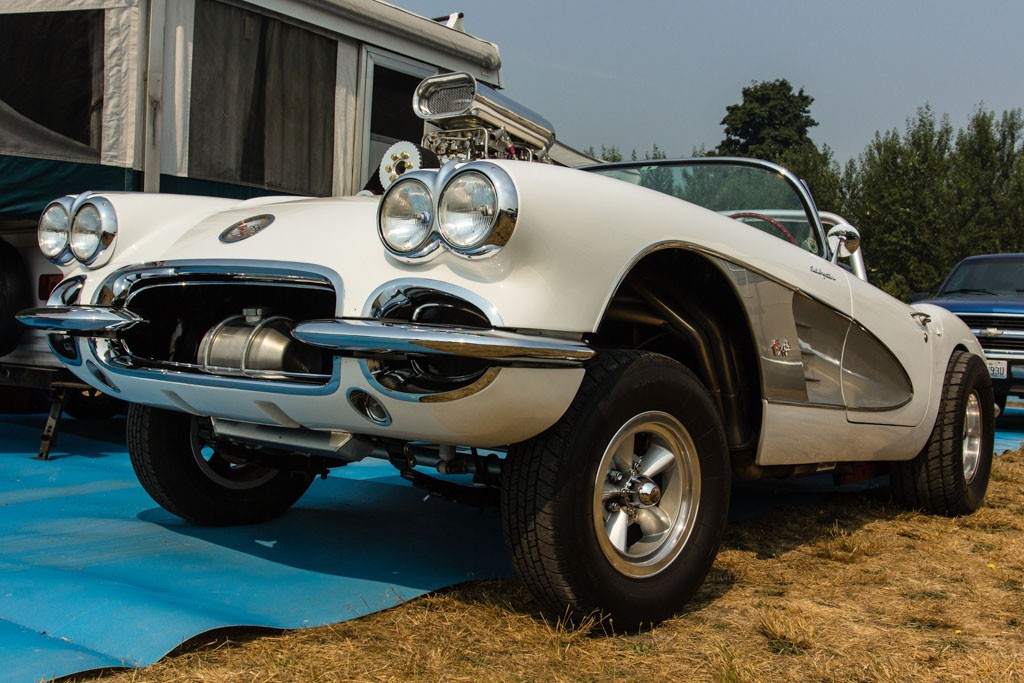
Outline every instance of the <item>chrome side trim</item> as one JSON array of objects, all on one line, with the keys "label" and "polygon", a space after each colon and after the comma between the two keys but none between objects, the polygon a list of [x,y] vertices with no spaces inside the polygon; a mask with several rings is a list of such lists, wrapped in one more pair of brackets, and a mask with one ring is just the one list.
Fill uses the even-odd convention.
[{"label": "chrome side trim", "polygon": [[104,307],[90,306],[65,306],[27,309],[16,314],[18,320],[27,326],[51,331],[77,333],[89,332],[93,333],[123,330],[143,321],[141,317],[127,310],[116,310]]},{"label": "chrome side trim", "polygon": [[595,351],[582,342],[548,339],[540,337],[496,330],[468,329],[380,321],[332,319],[299,323],[291,333],[302,342],[340,352],[360,353],[369,356],[383,356],[396,353],[417,356],[429,355],[452,356],[482,359],[501,365],[541,367],[577,366],[595,355]]}]

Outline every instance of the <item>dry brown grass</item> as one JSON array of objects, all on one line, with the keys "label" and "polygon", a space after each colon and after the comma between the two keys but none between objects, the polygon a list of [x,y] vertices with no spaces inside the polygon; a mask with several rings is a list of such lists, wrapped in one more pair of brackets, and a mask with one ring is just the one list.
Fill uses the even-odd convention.
[{"label": "dry brown grass", "polygon": [[900,511],[888,504],[885,491],[837,495],[812,508],[781,509],[732,526],[709,578],[686,612],[654,629],[637,635],[609,635],[599,625],[573,629],[543,619],[518,580],[482,582],[432,594],[379,614],[326,627],[268,635],[235,631],[229,638],[209,636],[145,669],[78,677],[92,683],[231,681],[261,682],[310,681],[581,681],[677,680],[740,683],[770,681],[845,682],[1024,681],[1024,455],[1019,452],[998,457],[986,506],[971,517],[950,519]]}]

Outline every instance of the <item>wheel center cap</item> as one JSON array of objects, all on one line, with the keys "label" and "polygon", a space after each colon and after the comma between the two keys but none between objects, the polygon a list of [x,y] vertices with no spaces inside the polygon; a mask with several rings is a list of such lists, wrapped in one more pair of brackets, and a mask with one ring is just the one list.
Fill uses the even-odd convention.
[{"label": "wheel center cap", "polygon": [[642,506],[649,507],[657,505],[660,502],[662,494],[660,487],[651,479],[647,477],[636,477],[631,483],[631,488],[637,502]]}]

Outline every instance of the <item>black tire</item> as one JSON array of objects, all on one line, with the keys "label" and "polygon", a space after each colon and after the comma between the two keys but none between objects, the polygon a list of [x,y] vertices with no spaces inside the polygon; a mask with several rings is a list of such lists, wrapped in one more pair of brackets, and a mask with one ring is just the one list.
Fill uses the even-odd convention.
[{"label": "black tire", "polygon": [[15,317],[16,313],[30,306],[32,302],[32,295],[28,271],[16,248],[0,238],[0,356],[4,356],[14,350],[26,328]]},{"label": "black tire", "polygon": [[985,364],[979,357],[964,351],[954,351],[947,367],[938,416],[928,441],[923,450],[911,461],[894,463],[891,469],[893,499],[904,506],[934,514],[953,516],[972,513],[982,504],[990,477],[994,439],[994,398],[991,379]]},{"label": "black tire", "polygon": [[63,410],[72,417],[83,420],[97,420],[108,419],[122,412],[126,405],[123,401],[93,388],[84,388],[80,389],[69,389],[66,395]]},{"label": "black tire", "polygon": [[[729,505],[730,473],[728,452],[718,411],[709,393],[689,370],[667,357],[647,352],[604,351],[590,364],[577,396],[562,419],[543,434],[510,448],[502,474],[501,518],[506,541],[519,574],[542,606],[554,616],[578,623],[589,616],[597,616],[611,629],[628,631],[654,624],[674,615],[697,591],[714,561],[724,530]],[[641,487],[649,481],[658,487],[657,500],[641,498]],[[628,472],[615,453],[627,456],[630,448],[635,456]],[[647,531],[668,525],[664,541]],[[674,457],[666,461],[662,450]]]},{"label": "black tire", "polygon": [[206,526],[222,526],[255,523],[274,518],[287,510],[306,492],[312,480],[311,475],[274,469],[263,465],[245,462],[245,450],[238,447],[227,449],[224,445],[213,444],[203,436],[204,419],[181,413],[130,403],[127,420],[127,440],[130,459],[141,484],[154,500],[166,510],[189,521]]}]

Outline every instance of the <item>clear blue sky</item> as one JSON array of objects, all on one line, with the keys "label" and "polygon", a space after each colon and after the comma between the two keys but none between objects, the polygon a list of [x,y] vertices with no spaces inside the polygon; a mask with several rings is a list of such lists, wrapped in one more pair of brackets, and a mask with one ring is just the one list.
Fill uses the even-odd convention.
[{"label": "clear blue sky", "polygon": [[741,89],[753,82],[784,78],[816,99],[810,111],[819,124],[809,132],[816,143],[830,145],[840,163],[861,153],[877,130],[904,129],[906,120],[926,102],[960,129],[978,103],[998,112],[1024,106],[1024,0],[636,0],[632,2],[536,0],[388,0],[401,7],[431,17],[462,10],[467,31],[498,44],[502,55],[505,93],[550,119],[560,140],[578,148],[618,145],[627,156],[633,148],[641,154],[655,143],[672,156],[687,156],[695,146],[715,147],[724,136],[720,123],[727,105],[741,101]]}]

